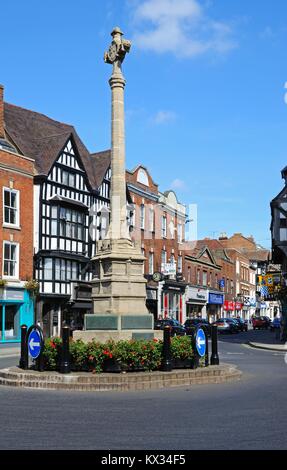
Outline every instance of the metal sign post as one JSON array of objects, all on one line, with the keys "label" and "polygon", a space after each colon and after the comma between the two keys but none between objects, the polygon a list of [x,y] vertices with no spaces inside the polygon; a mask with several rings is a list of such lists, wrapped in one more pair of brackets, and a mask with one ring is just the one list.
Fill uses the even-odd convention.
[{"label": "metal sign post", "polygon": [[21,355],[19,363],[19,367],[24,370],[27,370],[28,368],[28,357],[27,340],[26,342],[27,336],[27,325],[22,325],[21,328]]}]

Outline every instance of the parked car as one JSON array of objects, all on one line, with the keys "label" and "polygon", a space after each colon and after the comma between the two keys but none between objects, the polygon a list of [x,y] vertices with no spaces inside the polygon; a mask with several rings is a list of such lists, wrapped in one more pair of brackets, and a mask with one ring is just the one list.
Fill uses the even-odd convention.
[{"label": "parked car", "polygon": [[278,317],[276,317],[270,324],[270,331],[274,331],[280,329],[281,327],[281,319]]},{"label": "parked car", "polygon": [[186,332],[187,335],[191,335],[193,331],[193,328],[198,327],[202,327],[207,331],[207,335],[210,336],[211,336],[211,325],[208,321],[208,320],[200,318],[191,318],[187,319],[184,325]]},{"label": "parked car", "polygon": [[254,330],[257,329],[268,329],[269,327],[269,322],[266,318],[262,317],[254,317],[252,320],[252,325]]},{"label": "parked car", "polygon": [[186,335],[186,331],[184,325],[183,325],[178,321],[174,319],[165,318],[167,319],[160,320],[156,320],[154,326],[155,330],[163,330],[166,326],[170,326],[171,330],[171,335],[174,336],[181,336]]},{"label": "parked car", "polygon": [[233,321],[233,319],[222,318],[213,323],[215,325],[218,327],[218,332],[221,333],[231,333],[229,334],[238,333],[239,331],[239,327],[236,322]]},{"label": "parked car", "polygon": [[248,325],[247,321],[242,320],[244,319],[239,318],[235,318],[233,319],[238,325],[239,331],[243,332],[247,332],[248,330]]}]

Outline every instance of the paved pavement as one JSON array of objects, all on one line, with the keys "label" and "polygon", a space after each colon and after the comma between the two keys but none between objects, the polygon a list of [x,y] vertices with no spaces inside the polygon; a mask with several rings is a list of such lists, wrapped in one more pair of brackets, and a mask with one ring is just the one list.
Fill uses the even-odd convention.
[{"label": "paved pavement", "polygon": [[[111,392],[97,393],[88,393],[28,390],[0,387],[0,449],[74,449],[85,450],[89,449],[114,450],[177,450],[209,449],[214,450],[247,449],[287,449],[287,403],[286,399],[287,367],[284,354],[250,348],[246,344],[254,335],[252,331],[238,335],[220,337],[219,348],[221,361],[236,364],[245,374],[240,382],[221,385],[207,385],[155,391],[118,393]],[[11,366],[12,358],[0,358],[0,368]],[[262,332],[254,332],[258,342],[266,335]]]},{"label": "paved pavement", "polygon": [[0,344],[0,358],[5,357],[19,357],[20,355],[20,345],[16,343],[10,343],[12,344],[6,343],[2,344]]}]

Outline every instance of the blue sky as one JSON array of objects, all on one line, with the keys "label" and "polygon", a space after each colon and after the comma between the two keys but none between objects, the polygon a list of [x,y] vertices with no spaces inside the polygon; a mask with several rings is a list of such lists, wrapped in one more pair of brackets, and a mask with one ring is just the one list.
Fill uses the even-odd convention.
[{"label": "blue sky", "polygon": [[270,246],[270,216],[269,201],[283,188],[279,172],[287,163],[287,104],[284,100],[287,85],[287,0],[127,0],[48,0],[44,2],[33,0],[15,0],[1,4],[1,55],[0,82],[5,85],[5,97],[6,101],[41,112],[61,121],[73,124],[90,151],[99,151],[110,147],[110,92],[108,84],[111,68],[103,62],[103,56],[110,43],[110,31],[118,24],[133,43],[131,52],[124,64],[124,73],[127,80],[126,101],[127,167],[132,168],[140,162],[147,166],[161,190],[175,189],[181,201],[187,204],[197,203],[199,237],[218,236],[220,232],[253,234],[262,245]]}]

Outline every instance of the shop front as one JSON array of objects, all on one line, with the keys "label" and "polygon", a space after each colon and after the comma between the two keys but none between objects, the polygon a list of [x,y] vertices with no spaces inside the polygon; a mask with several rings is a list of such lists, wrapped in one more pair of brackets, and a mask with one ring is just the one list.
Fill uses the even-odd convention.
[{"label": "shop front", "polygon": [[185,296],[186,284],[175,281],[167,280],[162,283],[161,289],[161,305],[160,312],[159,316],[163,318],[172,318],[177,320],[181,323],[184,323],[186,319],[186,313]]},{"label": "shop front", "polygon": [[201,318],[206,319],[206,315],[207,295],[207,290],[195,287],[188,286],[186,290],[186,314],[187,318]]},{"label": "shop front", "polygon": [[208,294],[207,314],[207,318],[210,323],[211,323],[222,317],[223,309],[225,299],[223,293],[213,291],[209,291]]},{"label": "shop front", "polygon": [[241,317],[242,315],[243,305],[241,302],[235,301],[227,301],[227,299],[224,303],[224,313],[227,318]]},{"label": "shop front", "polygon": [[27,290],[20,288],[4,287],[6,288],[0,288],[0,343],[19,343],[21,340],[21,325],[25,324],[29,328],[34,322],[34,304]]}]

